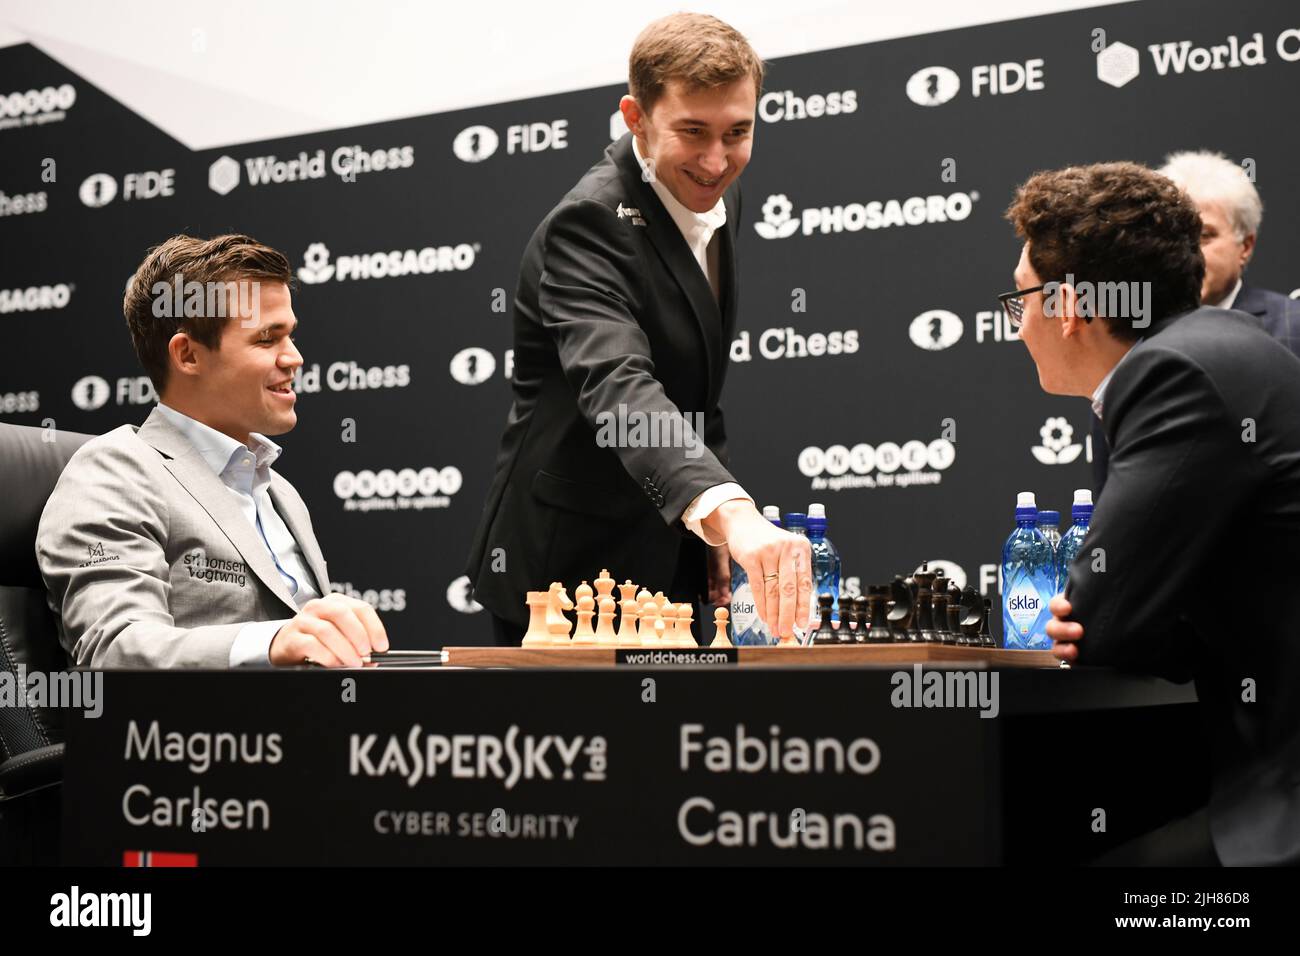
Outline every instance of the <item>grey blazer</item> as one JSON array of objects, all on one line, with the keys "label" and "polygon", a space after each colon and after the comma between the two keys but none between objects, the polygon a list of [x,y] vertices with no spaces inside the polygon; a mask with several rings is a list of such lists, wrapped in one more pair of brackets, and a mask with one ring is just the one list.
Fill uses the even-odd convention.
[{"label": "grey blazer", "polygon": [[[229,667],[229,649],[245,623],[292,618],[298,610],[265,544],[224,485],[188,441],[154,409],[141,427],[123,426],[87,442],[71,457],[41,515],[35,549],[63,646],[74,663],[99,668]],[[305,505],[290,483],[272,470],[269,492],[275,508],[293,535],[322,595],[329,592],[329,575]]]}]

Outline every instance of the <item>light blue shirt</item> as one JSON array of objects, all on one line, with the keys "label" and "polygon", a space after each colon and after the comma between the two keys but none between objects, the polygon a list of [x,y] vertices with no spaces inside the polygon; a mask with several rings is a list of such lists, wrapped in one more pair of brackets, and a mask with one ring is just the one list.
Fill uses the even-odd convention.
[{"label": "light blue shirt", "polygon": [[1091,398],[1092,409],[1100,421],[1103,417],[1104,398],[1105,392],[1114,373],[1128,356],[1144,341],[1144,337],[1137,340],[1134,344],[1119,360],[1104,377],[1095,390]]},{"label": "light blue shirt", "polygon": [[[261,434],[251,432],[249,446],[159,402],[158,410],[170,424],[182,433],[228,490],[244,515],[264,543],[296,604],[301,609],[308,601],[321,596],[314,588],[310,571],[294,537],[274,508],[269,492],[271,466],[283,452],[281,448]],[[290,619],[250,623],[242,627],[230,649],[230,667],[269,665],[269,648],[276,634]]]}]

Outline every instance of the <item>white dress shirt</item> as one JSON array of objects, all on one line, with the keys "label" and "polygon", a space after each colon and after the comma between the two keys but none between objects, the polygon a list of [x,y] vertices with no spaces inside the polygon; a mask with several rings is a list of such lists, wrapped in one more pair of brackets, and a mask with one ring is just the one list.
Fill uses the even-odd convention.
[{"label": "white dress shirt", "polygon": [[[646,179],[678,227],[693,255],[706,277],[717,301],[720,297],[719,242],[714,241],[715,235],[726,223],[725,202],[720,198],[713,208],[704,213],[695,213],[678,201],[650,170],[640,153],[635,136],[633,136],[633,151]],[[695,498],[684,511],[681,519],[686,527],[709,544],[715,546],[726,544],[725,539],[713,540],[701,524],[724,502],[737,499],[754,501],[737,482],[728,482],[710,487]]]},{"label": "white dress shirt", "polygon": [[[227,489],[252,527],[259,533],[297,606],[301,609],[308,601],[321,596],[313,585],[310,571],[293,535],[275,510],[269,494],[270,468],[282,453],[281,448],[261,434],[252,433],[247,446],[233,438],[159,402],[159,411],[173,427],[182,433]],[[230,651],[230,666],[269,665],[269,649],[275,635],[290,619],[249,623],[239,631]]]},{"label": "white dress shirt", "polygon": [[1224,299],[1217,303],[1215,303],[1215,307],[1225,309],[1231,309],[1237,298],[1243,285],[1243,280],[1240,276],[1232,290]]},{"label": "white dress shirt", "polygon": [[1136,343],[1127,351],[1103,378],[1093,393],[1091,399],[1092,409],[1100,421],[1103,416],[1104,393],[1115,371],[1123,362],[1141,343],[1145,339],[1138,339]]}]

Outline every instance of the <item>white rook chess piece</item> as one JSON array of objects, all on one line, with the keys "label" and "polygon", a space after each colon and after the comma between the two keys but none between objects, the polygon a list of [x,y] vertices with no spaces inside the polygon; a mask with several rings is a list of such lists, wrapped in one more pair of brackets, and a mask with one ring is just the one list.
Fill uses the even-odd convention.
[{"label": "white rook chess piece", "polygon": [[526,602],[530,612],[529,626],[522,642],[523,647],[549,646],[551,642],[551,638],[548,628],[548,617],[547,613],[550,602],[549,591],[527,591]]}]

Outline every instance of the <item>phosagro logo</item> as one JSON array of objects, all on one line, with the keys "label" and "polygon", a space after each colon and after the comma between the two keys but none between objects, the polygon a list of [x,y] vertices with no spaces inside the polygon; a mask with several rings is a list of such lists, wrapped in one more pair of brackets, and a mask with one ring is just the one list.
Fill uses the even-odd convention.
[{"label": "phosagro logo", "polygon": [[891,227],[964,220],[969,217],[973,204],[980,197],[977,192],[955,192],[945,197],[941,195],[915,196],[901,200],[895,199],[806,208],[795,218],[792,203],[785,194],[771,194],[762,207],[763,221],[754,223],[755,231],[765,239],[785,238],[800,232],[806,237],[818,231],[822,234],[873,230]]},{"label": "phosagro logo", "polygon": [[924,106],[938,106],[950,101],[960,90],[960,79],[957,73],[945,66],[931,66],[919,70],[910,77],[906,85],[907,96],[916,104]]},{"label": "phosagro logo", "polygon": [[0,289],[0,314],[27,311],[38,311],[64,308],[69,302],[74,286],[62,283],[51,286],[36,286],[24,288]]},{"label": "phosagro logo", "polygon": [[833,445],[825,449],[811,445],[800,452],[797,463],[799,471],[811,480],[812,490],[840,490],[850,488],[906,487],[912,485],[941,483],[941,473],[953,464],[956,452],[954,442],[941,438],[927,443],[915,440],[899,445],[890,441],[874,446],[862,443],[853,446]]},{"label": "phosagro logo", "polygon": [[1068,464],[1077,459],[1083,450],[1083,446],[1073,441],[1074,431],[1069,422],[1063,417],[1049,417],[1040,430],[1041,445],[1036,445],[1031,448],[1032,455],[1041,463],[1051,465]]},{"label": "phosagro logo", "polygon": [[936,309],[922,313],[914,318],[909,326],[909,337],[917,347],[932,351],[944,350],[955,344],[962,336],[964,327],[961,319],[955,314],[949,311]]},{"label": "phosagro logo", "polygon": [[330,263],[330,250],[325,244],[317,242],[309,245],[304,255],[304,265],[297,270],[299,279],[306,284],[324,283],[331,280],[340,281],[391,277],[449,271],[464,271],[472,267],[481,248],[479,243],[470,244],[462,243],[455,246],[428,246],[418,249],[395,250],[339,256],[334,264]]},{"label": "phosagro logo", "polygon": [[157,395],[149,376],[120,377],[116,380],[115,387],[110,387],[108,380],[96,375],[87,375],[77,381],[72,387],[71,396],[75,406],[81,410],[92,411],[101,408],[107,404],[111,396],[115,394],[115,404],[119,406],[148,404],[157,400]]},{"label": "phosagro logo", "polygon": [[477,385],[491,377],[496,367],[496,361],[491,352],[479,347],[470,347],[457,352],[450,362],[450,371],[454,380],[464,385]]},{"label": "phosagro logo", "polygon": [[376,472],[370,470],[338,472],[333,483],[334,494],[344,502],[344,511],[402,510],[449,507],[452,495],[459,491],[463,483],[462,473],[455,466],[447,466],[441,469],[426,467],[419,470],[408,468],[397,471],[386,469]]},{"label": "phosagro logo", "polygon": [[0,94],[0,130],[60,121],[66,118],[66,112],[76,101],[76,89],[70,84],[63,84],[56,88],[47,86],[39,90],[15,91],[6,95]]},{"label": "phosagro logo", "polygon": [[462,575],[451,582],[446,591],[447,598],[449,605],[458,611],[465,614],[473,614],[482,611],[483,607],[472,598],[472,585],[467,575]]}]

